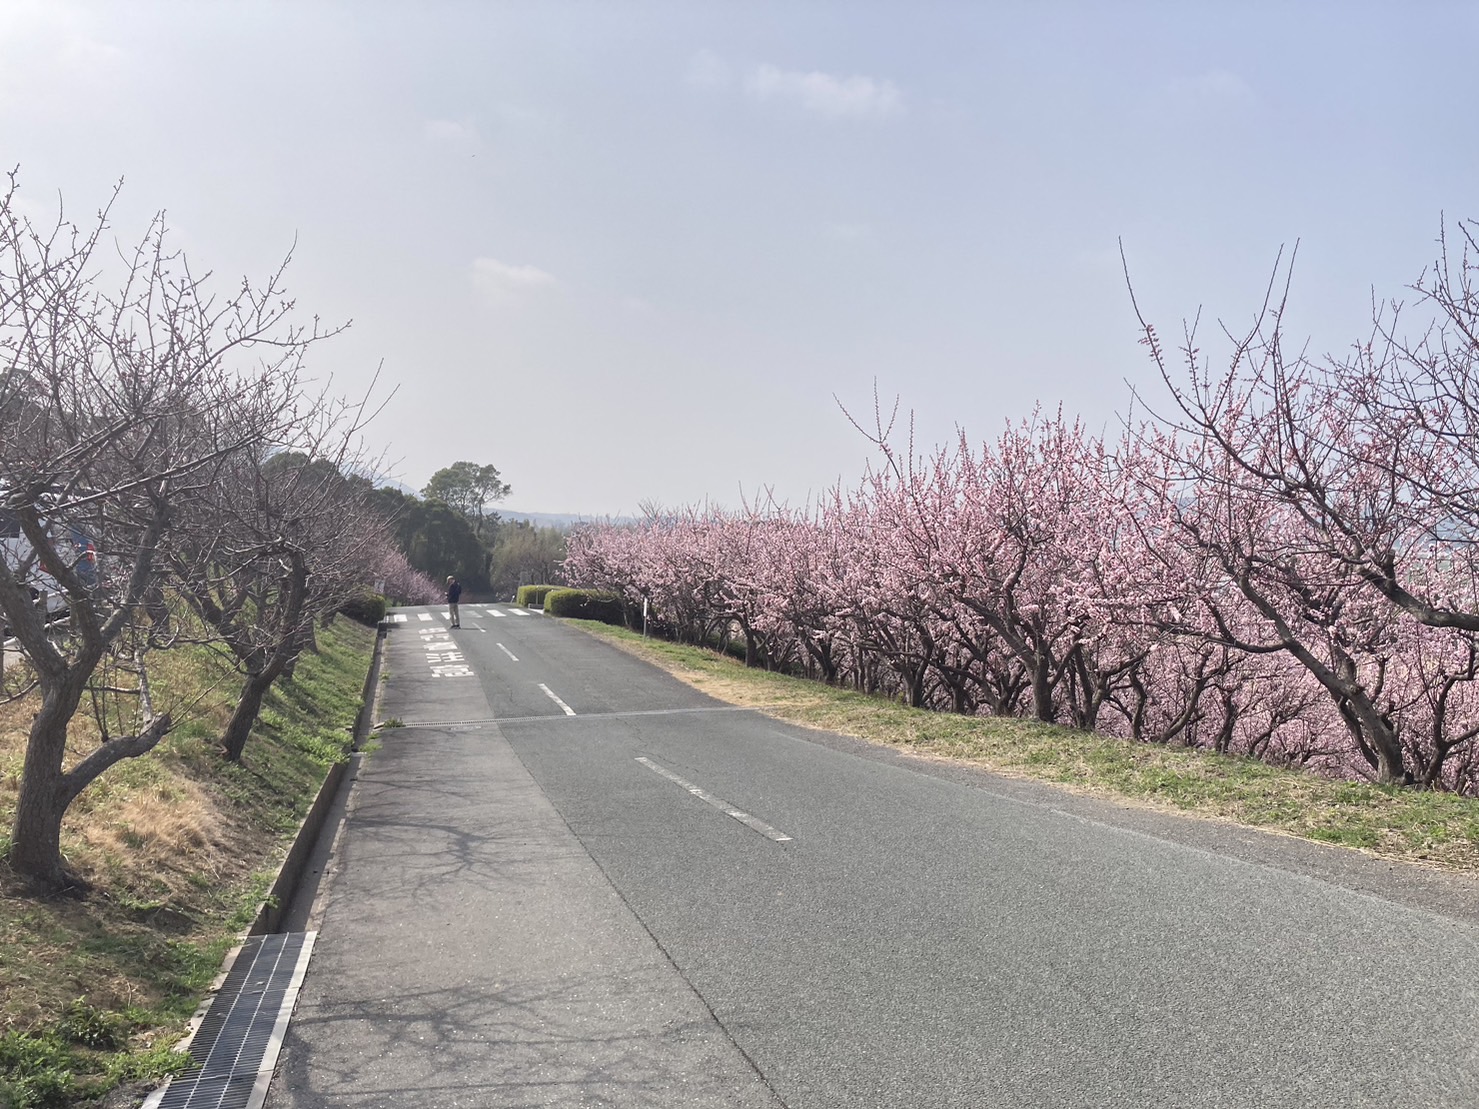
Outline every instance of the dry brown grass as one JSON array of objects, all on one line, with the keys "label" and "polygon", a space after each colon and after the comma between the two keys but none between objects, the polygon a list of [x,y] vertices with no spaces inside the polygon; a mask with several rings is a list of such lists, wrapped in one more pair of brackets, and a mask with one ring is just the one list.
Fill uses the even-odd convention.
[{"label": "dry brown grass", "polygon": [[[213,789],[181,772],[180,745],[168,741],[152,755],[106,774],[91,785],[68,810],[62,828],[63,851],[70,869],[89,882],[135,900],[189,904],[203,874],[213,882],[240,883],[262,851],[264,837]],[[162,687],[192,689],[189,703],[172,701],[163,707],[187,715],[198,730],[221,731],[232,707],[224,686],[230,672],[200,652],[159,652],[154,658],[150,676]],[[15,810],[30,721],[37,700],[34,695],[0,706],[0,813],[11,814]],[[64,766],[70,768],[98,746],[102,731],[95,717],[83,709],[69,726]],[[113,721],[111,730],[126,728],[127,721]]]},{"label": "dry brown grass", "polygon": [[[234,704],[232,674],[220,659],[198,648],[152,655],[157,708],[172,712],[178,728],[150,754],[114,765],[82,793],[66,814],[61,832],[67,866],[92,886],[85,898],[37,898],[0,863],[0,1031],[29,1028],[54,1017],[74,997],[105,1010],[144,1009],[156,1015],[140,1021],[136,1046],[175,1036],[261,892],[323,773],[325,753],[344,743],[374,632],[341,621],[321,638],[327,650],[300,665],[296,703],[308,704],[312,720],[286,705],[269,711],[240,766],[224,764],[214,744]],[[0,705],[0,839],[10,834],[34,699]],[[101,729],[84,711],[69,730],[66,763],[71,764],[97,746]],[[321,679],[341,700],[328,703],[306,690]]]}]

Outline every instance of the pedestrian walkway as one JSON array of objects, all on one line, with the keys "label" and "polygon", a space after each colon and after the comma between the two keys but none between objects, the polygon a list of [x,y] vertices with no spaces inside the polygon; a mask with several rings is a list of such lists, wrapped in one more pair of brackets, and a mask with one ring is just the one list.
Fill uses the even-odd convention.
[{"label": "pedestrian walkway", "polygon": [[[319,934],[266,1102],[273,1109],[401,1107],[592,1106],[777,1109],[779,1102],[614,890],[492,723],[381,729],[378,744],[363,764],[310,926]],[[410,627],[387,637],[389,681],[380,715],[415,721],[487,721],[492,716],[479,682],[446,683],[422,677]]]}]

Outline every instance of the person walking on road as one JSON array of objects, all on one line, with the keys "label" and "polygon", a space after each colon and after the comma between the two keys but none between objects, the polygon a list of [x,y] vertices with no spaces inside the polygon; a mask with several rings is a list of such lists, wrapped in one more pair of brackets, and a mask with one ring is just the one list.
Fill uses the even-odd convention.
[{"label": "person walking on road", "polygon": [[447,600],[451,627],[460,628],[459,610],[458,606],[460,598],[461,586],[454,576],[448,576],[447,581]]}]

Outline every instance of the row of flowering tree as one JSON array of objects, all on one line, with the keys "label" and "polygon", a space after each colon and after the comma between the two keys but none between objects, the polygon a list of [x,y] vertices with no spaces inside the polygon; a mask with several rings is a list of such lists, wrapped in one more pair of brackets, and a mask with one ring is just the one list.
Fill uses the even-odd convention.
[{"label": "row of flowering tree", "polygon": [[[150,652],[186,639],[207,643],[237,665],[244,683],[222,745],[227,757],[239,759],[268,687],[312,640],[314,622],[376,579],[392,578],[409,590],[425,586],[392,550],[385,523],[365,507],[371,483],[354,475],[364,408],[309,389],[302,370],[307,351],[332,331],[297,322],[279,270],[262,283],[245,282],[220,294],[167,245],[164,219],[156,218],[133,248],[118,248],[107,238],[108,212],[82,227],[64,217],[37,227],[22,210],[13,173],[0,201],[0,517],[7,535],[0,547],[0,618],[26,661],[6,667],[0,697],[35,699],[6,856],[12,871],[47,887],[67,884],[59,843],[63,815],[81,792],[112,765],[152,750],[176,723],[176,713],[151,693]],[[73,726],[90,716],[92,729]]]},{"label": "row of flowering tree", "polygon": [[869,429],[878,460],[861,481],[812,507],[652,512],[642,525],[586,527],[570,539],[569,579],[645,602],[675,636],[694,642],[743,641],[748,661],[899,697],[916,706],[970,714],[1023,715],[1136,740],[1201,747],[1339,774],[1473,793],[1479,788],[1479,427],[1479,338],[1472,227],[1464,224],[1457,258],[1445,254],[1417,288],[1436,319],[1417,343],[1397,339],[1397,307],[1384,309],[1371,338],[1340,359],[1288,356],[1281,330],[1284,300],[1272,297],[1248,334],[1231,342],[1226,368],[1213,372],[1189,330],[1178,367],[1147,324],[1143,338],[1167,386],[1148,418],[1109,440],[1060,415],[1037,414],[979,446],[967,438],[924,455],[894,446],[887,418]]}]

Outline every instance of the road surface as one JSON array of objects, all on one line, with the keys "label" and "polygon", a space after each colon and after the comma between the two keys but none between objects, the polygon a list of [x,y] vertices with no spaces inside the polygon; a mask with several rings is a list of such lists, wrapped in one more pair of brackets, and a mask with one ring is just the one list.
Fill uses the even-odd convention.
[{"label": "road surface", "polygon": [[382,719],[395,718],[361,772],[313,918],[320,935],[267,1103],[272,1106],[785,1106],[797,1109],[889,1107],[1471,1107],[1479,1104],[1479,897],[1475,884],[1280,837],[1110,805],[802,730],[720,704],[577,630],[506,605],[462,605],[462,628],[448,629],[444,609],[409,609],[389,637]]}]

